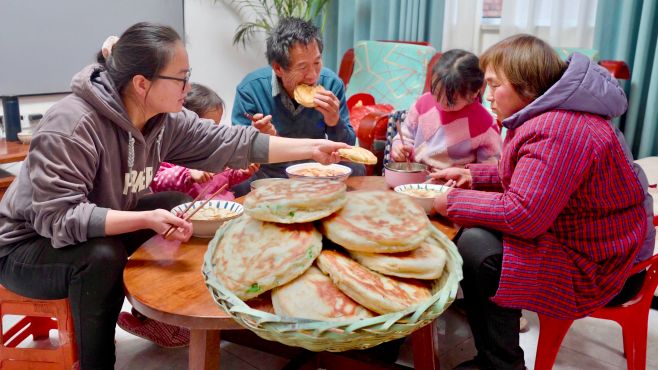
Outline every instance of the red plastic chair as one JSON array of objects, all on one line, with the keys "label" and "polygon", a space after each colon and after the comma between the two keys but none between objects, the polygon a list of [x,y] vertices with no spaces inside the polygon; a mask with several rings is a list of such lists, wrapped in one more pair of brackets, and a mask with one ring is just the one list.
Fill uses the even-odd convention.
[{"label": "red plastic chair", "polygon": [[346,102],[348,110],[349,111],[351,111],[354,106],[359,102],[363,105],[371,105],[375,104],[375,98],[371,95],[367,93],[358,93],[353,95],[348,98]]},{"label": "red plastic chair", "polygon": [[[27,298],[14,293],[0,285],[0,369],[17,370],[33,369],[54,370],[70,370],[77,359],[77,354],[73,322],[68,300],[39,300]],[[18,347],[31,335],[36,340],[49,338],[49,330],[58,330],[59,346],[48,348],[32,348]],[[15,315],[26,316],[11,327],[5,330],[2,324],[2,318],[6,315]]]},{"label": "red plastic chair", "polygon": [[[642,288],[638,294],[627,302],[619,306],[601,308],[594,312],[591,317],[616,321],[622,327],[624,348],[628,370],[644,370],[646,366],[646,358],[648,327],[648,317],[652,299],[658,285],[658,254],[633,267],[631,274],[635,274],[647,269],[647,273]],[[538,315],[540,323],[540,329],[535,366],[535,370],[550,370],[553,366],[562,341],[573,321],[552,318],[544,315]]]}]

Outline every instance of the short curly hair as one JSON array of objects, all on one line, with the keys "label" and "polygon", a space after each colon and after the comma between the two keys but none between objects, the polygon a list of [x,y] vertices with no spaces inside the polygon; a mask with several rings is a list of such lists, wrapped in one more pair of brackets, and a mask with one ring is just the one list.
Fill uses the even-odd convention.
[{"label": "short curly hair", "polygon": [[276,27],[271,30],[267,38],[267,45],[266,56],[270,66],[274,61],[286,70],[290,64],[290,56],[289,51],[295,44],[308,45],[315,41],[321,54],[323,50],[323,43],[321,38],[319,29],[309,21],[294,17],[288,17],[280,20]]}]

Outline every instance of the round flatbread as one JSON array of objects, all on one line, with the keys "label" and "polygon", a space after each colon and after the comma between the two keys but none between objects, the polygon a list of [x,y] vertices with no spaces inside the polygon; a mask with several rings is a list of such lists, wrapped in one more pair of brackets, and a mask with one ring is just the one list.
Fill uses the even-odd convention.
[{"label": "round flatbread", "polygon": [[339,149],[338,152],[341,157],[352,162],[356,163],[360,163],[364,164],[373,165],[377,163],[377,157],[373,153],[366,149],[361,147],[354,147],[350,148]]},{"label": "round flatbread", "polygon": [[325,89],[320,85],[316,85],[312,86],[304,84],[299,84],[301,85],[297,85],[294,91],[294,99],[300,104],[308,108],[312,108],[316,106],[314,102],[314,97],[317,91],[324,91]]},{"label": "round flatbread", "polygon": [[349,251],[351,257],[358,262],[366,267],[383,274],[405,278],[411,278],[431,280],[439,278],[442,274],[446,263],[447,255],[442,245],[442,242],[431,233],[416,249],[406,252],[386,254]]},{"label": "round flatbread", "polygon": [[271,296],[274,311],[277,315],[327,321],[345,321],[373,317],[371,312],[351,299],[335,286],[331,279],[322,273],[318,268],[311,266],[303,275],[285,285],[273,289]]},{"label": "round flatbread", "polygon": [[310,222],[321,219],[335,212],[344,206],[346,199],[346,186],[344,182],[313,179],[294,179],[269,183],[255,189],[246,196],[244,203],[245,212],[253,218],[265,221],[284,223],[299,223]]},{"label": "round flatbread", "polygon": [[312,223],[287,225],[263,222],[244,215],[226,223],[221,227],[212,243],[217,243],[212,258],[213,271],[220,282],[228,289],[241,299],[246,300],[257,296],[273,288],[284,284],[298,277],[311,265],[322,249],[322,236],[315,228]]},{"label": "round flatbread", "polygon": [[429,289],[423,284],[419,282],[397,280],[370,270],[351,259],[335,251],[324,250],[317,259],[317,263],[320,269],[331,278],[338,288],[355,301],[375,312],[382,314],[399,311],[429,299],[432,295]]},{"label": "round flatbread", "polygon": [[329,239],[347,249],[373,253],[393,253],[414,250],[430,233],[428,217],[423,209],[407,196],[388,191],[372,191],[360,192],[346,193],[347,202],[341,210],[322,220],[323,232]]}]

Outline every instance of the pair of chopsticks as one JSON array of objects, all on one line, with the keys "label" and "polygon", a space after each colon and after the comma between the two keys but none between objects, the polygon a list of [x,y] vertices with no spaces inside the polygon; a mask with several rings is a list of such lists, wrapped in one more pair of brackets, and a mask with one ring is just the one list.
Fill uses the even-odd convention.
[{"label": "pair of chopsticks", "polygon": [[[401,143],[405,148],[405,143],[403,134],[402,133],[399,120],[396,120],[395,125],[396,123],[396,128],[399,135],[400,137]],[[411,171],[411,169],[410,156],[408,155],[406,156],[407,170],[410,171]]]},{"label": "pair of chopsticks", "polygon": [[253,115],[247,112],[243,112],[243,116],[252,121],[253,122],[257,121],[255,120],[257,119],[254,119]]},{"label": "pair of chopsticks", "polygon": [[[189,215],[187,213],[194,204],[206,194],[210,186],[210,185],[206,186],[197,196],[193,201],[189,203],[185,210],[178,216],[189,222],[190,218],[201,209],[211,200],[218,194],[226,189],[229,183],[226,183],[216,191],[209,197],[200,205],[193,210]],[[166,239],[175,231],[176,227],[172,224],[170,227],[162,236]]]}]

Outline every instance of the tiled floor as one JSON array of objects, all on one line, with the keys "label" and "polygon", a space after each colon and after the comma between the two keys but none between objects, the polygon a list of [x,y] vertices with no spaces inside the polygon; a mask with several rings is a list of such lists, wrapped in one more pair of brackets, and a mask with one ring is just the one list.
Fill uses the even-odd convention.
[{"label": "tiled floor", "polygon": [[[566,337],[557,359],[555,370],[580,369],[594,369],[609,370],[625,369],[625,361],[622,350],[621,330],[614,322],[587,318],[576,321]],[[116,369],[138,369],[142,370],[169,369],[187,369],[187,349],[162,349],[140,338],[135,337],[117,328],[117,360]],[[440,336],[439,340],[440,362],[442,369],[450,369],[457,364],[474,356],[474,349],[470,331],[464,317],[457,312],[449,309],[436,323]],[[287,363],[285,359],[246,347],[222,341],[221,350],[221,370],[279,370]],[[530,331],[521,334],[521,345],[525,352],[525,358],[528,368],[532,369],[538,335],[538,321],[535,313],[523,312],[530,325]],[[658,312],[652,309],[649,320],[649,328],[647,369],[658,370]],[[412,358],[410,348],[406,342],[402,348],[398,363],[411,366]],[[130,305],[126,304],[124,309],[129,310]]]},{"label": "tiled floor", "polygon": [[[579,369],[615,370],[626,368],[622,350],[622,338],[620,329],[614,322],[587,318],[576,321],[567,335],[558,356],[555,370]],[[117,327],[116,337],[117,347],[117,362],[115,368],[122,370],[162,370],[187,370],[188,352],[187,348],[173,349],[160,348],[150,342],[127,333]],[[440,363],[442,369],[451,369],[457,364],[474,356],[474,349],[470,331],[464,317],[455,310],[449,309],[434,324],[438,326]],[[228,342],[221,342],[221,370],[277,370],[282,368],[288,361],[284,358]],[[523,312],[529,323],[530,331],[521,334],[521,345],[525,352],[525,360],[529,370],[533,367],[538,333],[538,321],[535,313]],[[658,311],[650,310],[647,369],[658,370]],[[412,366],[412,357],[410,345],[406,342],[402,347],[398,361],[401,365]],[[5,325],[15,321],[17,317],[5,317]],[[130,305],[125,302],[124,311],[130,311]],[[30,346],[42,346],[44,343],[34,343]]]}]

